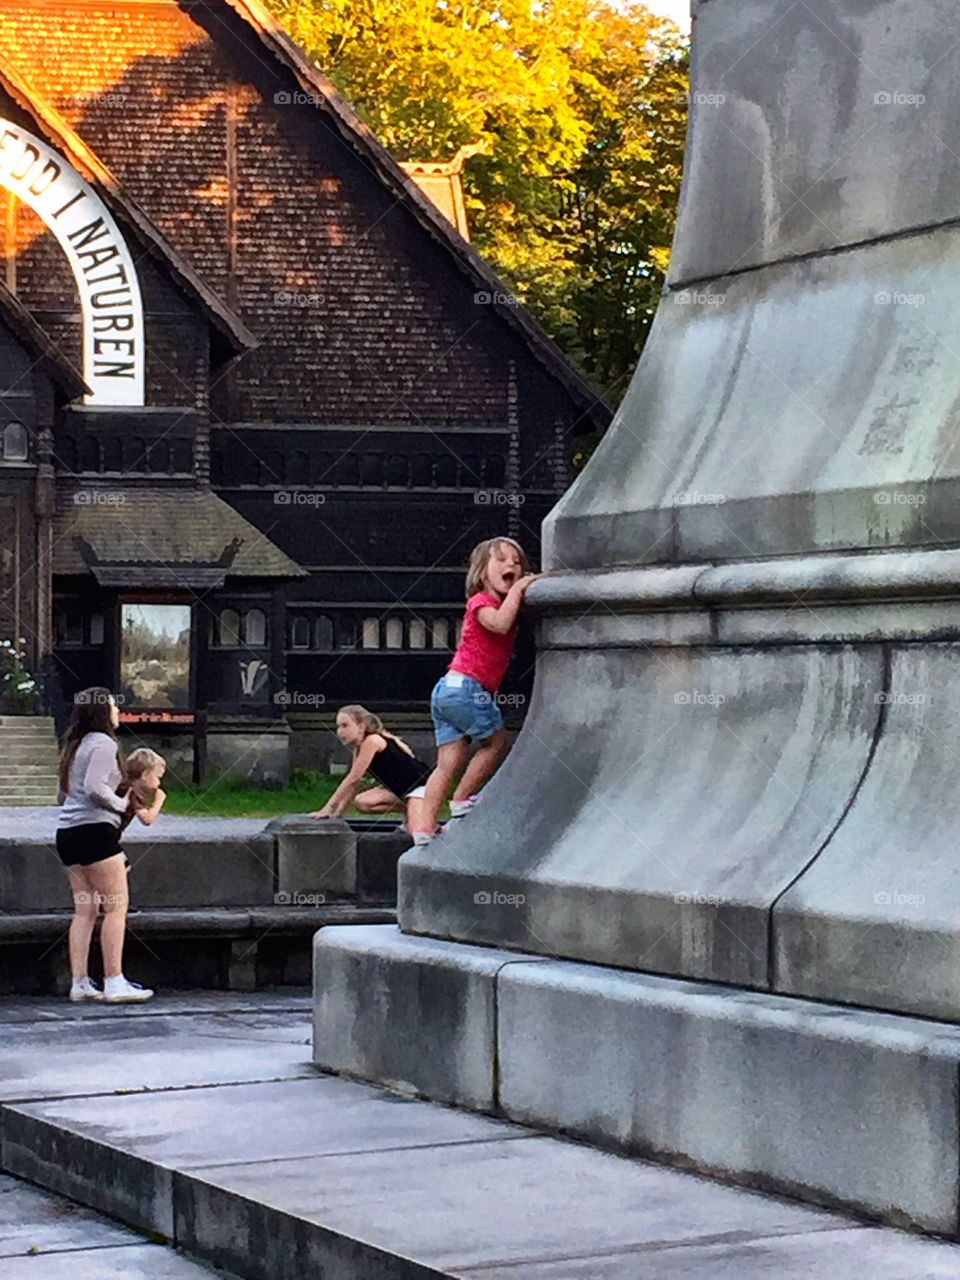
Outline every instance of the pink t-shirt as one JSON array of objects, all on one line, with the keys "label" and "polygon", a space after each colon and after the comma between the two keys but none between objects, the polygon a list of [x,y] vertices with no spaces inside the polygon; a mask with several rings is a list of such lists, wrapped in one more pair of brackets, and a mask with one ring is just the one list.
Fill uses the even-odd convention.
[{"label": "pink t-shirt", "polygon": [[476,614],[484,606],[499,608],[501,601],[489,592],[479,592],[468,598],[460,642],[448,669],[474,677],[489,693],[496,693],[505,674],[514,645],[517,629],[516,625],[507,633],[494,632],[483,626]]}]

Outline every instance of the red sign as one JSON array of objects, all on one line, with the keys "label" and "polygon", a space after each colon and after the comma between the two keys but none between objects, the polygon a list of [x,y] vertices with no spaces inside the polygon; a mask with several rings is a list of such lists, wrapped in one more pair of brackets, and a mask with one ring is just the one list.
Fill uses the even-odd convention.
[{"label": "red sign", "polygon": [[120,723],[135,724],[174,724],[193,725],[195,715],[191,712],[163,711],[163,710],[126,711],[120,710]]}]

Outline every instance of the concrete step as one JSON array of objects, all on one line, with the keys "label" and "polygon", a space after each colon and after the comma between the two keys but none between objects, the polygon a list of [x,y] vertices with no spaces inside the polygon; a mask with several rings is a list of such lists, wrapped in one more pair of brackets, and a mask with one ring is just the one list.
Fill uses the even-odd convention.
[{"label": "concrete step", "polygon": [[[31,1026],[15,1008],[17,1044],[6,1081],[0,1052],[0,1096],[21,1098],[2,1107],[4,1165],[8,1171],[145,1231],[249,1280],[300,1280],[304,1276],[336,1276],[338,1280],[426,1280],[665,1280],[829,1280],[854,1272],[876,1280],[960,1276],[960,1249],[633,1160],[509,1124],[329,1076],[303,1076],[295,1061],[296,1042],[309,1028],[297,1015],[258,1013],[170,1016],[160,995],[151,1008],[80,1007]],[[143,1028],[149,1027],[149,1054],[144,1051]]]},{"label": "concrete step", "polygon": [[34,716],[0,715],[0,732],[9,729],[42,729],[50,732],[54,732],[54,722],[52,717]]},{"label": "concrete step", "polygon": [[0,791],[0,808],[49,806],[57,804],[57,791],[55,785],[47,787],[31,786],[30,788],[12,789]]},{"label": "concrete step", "polygon": [[635,1154],[657,1153],[658,1158],[709,1174],[955,1238],[960,1220],[960,1097],[960,1026],[914,1017],[881,1013],[750,990],[678,980],[403,934],[393,926],[323,929],[316,936],[314,963],[316,1002],[314,1060],[319,1068],[394,1086],[443,1102],[463,1105]]}]

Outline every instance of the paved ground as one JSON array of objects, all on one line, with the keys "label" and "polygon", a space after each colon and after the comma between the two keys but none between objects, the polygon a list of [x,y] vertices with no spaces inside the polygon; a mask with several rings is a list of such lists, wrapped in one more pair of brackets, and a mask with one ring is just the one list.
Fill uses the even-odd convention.
[{"label": "paved ground", "polygon": [[[824,1280],[859,1272],[875,1280],[960,1279],[960,1249],[537,1134],[513,1125],[316,1073],[309,1062],[310,1000],[306,994],[226,994],[163,997],[139,1009],[77,1007],[50,999],[0,998],[0,1089],[4,1167],[162,1235],[255,1280],[327,1274],[350,1278],[451,1276],[487,1280]],[[26,1196],[22,1183],[0,1185],[0,1248],[17,1257],[21,1272],[0,1265],[4,1277],[30,1276],[99,1280],[103,1260],[114,1274],[188,1279],[191,1263],[61,1200],[40,1199],[2,1218],[3,1194]],[[42,1259],[25,1258],[27,1236],[68,1251]]]},{"label": "paved ground", "polygon": [[[177,837],[203,837],[210,834],[244,836],[261,832],[270,820],[264,818],[246,819],[176,815],[164,814],[162,832],[164,838]],[[0,807],[0,839],[16,837],[53,840],[59,810],[57,806]],[[158,832],[134,822],[124,835],[124,842],[155,838]]]},{"label": "paved ground", "polygon": [[20,1180],[0,1175],[0,1272],[5,1280],[114,1280],[118,1277],[134,1280],[210,1280],[219,1275],[223,1280],[226,1275],[160,1244],[147,1242],[142,1236],[64,1198],[39,1189]]}]

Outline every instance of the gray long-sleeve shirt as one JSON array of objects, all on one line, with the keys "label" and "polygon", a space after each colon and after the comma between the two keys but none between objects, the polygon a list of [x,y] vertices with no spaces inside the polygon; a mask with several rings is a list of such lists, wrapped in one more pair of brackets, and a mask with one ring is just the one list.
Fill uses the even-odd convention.
[{"label": "gray long-sleeve shirt", "polygon": [[58,821],[58,828],[76,827],[83,824],[109,822],[118,826],[127,809],[127,798],[115,794],[123,777],[117,763],[117,743],[111,736],[100,732],[89,732],[82,739],[71,763],[68,781],[68,793],[64,799]]}]

